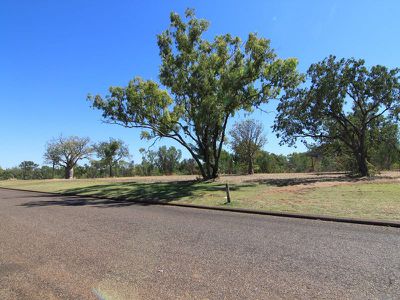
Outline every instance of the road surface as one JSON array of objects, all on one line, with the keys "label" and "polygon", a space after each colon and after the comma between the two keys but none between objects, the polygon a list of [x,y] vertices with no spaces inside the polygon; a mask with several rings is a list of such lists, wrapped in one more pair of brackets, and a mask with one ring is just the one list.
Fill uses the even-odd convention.
[{"label": "road surface", "polygon": [[400,297],[400,229],[392,228],[295,219],[176,207],[137,204],[4,190],[0,189],[0,299],[294,299],[338,299],[395,299]]}]

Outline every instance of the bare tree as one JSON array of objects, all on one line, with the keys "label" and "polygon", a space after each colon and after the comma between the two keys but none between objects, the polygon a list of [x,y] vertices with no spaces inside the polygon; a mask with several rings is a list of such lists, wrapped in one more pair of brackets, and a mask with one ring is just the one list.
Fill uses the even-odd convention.
[{"label": "bare tree", "polygon": [[230,144],[235,154],[240,159],[238,160],[247,163],[248,169],[248,174],[254,174],[254,160],[257,152],[264,146],[266,142],[266,138],[263,132],[263,128],[262,124],[258,121],[254,120],[246,120],[239,123],[235,123],[230,133],[232,139]]},{"label": "bare tree", "polygon": [[71,136],[66,138],[61,136],[55,139],[54,139],[47,144],[46,152],[44,156],[45,158],[50,160],[65,168],[65,179],[73,179],[73,172],[74,168],[78,161],[84,159],[89,158],[93,150],[89,143],[90,143],[90,139],[86,137],[82,138],[75,136]]}]

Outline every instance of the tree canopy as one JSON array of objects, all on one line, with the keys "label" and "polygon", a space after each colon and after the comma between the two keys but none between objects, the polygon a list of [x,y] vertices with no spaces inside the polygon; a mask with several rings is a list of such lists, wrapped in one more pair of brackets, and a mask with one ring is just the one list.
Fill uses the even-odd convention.
[{"label": "tree canopy", "polygon": [[172,146],[168,148],[166,146],[162,146],[158,149],[157,153],[156,164],[161,172],[166,175],[171,175],[178,166],[180,160],[182,156],[181,150],[177,149],[173,146]]},{"label": "tree canopy", "polygon": [[274,128],[283,141],[293,145],[296,140],[300,138],[307,143],[307,138],[311,138],[321,144],[338,142],[352,155],[360,175],[365,177],[370,175],[368,162],[372,146],[376,140],[377,134],[382,125],[391,122],[398,121],[400,109],[400,95],[399,68],[392,69],[379,65],[366,68],[364,60],[348,59],[338,59],[334,56],[330,56],[321,62],[311,65],[308,71],[309,86],[289,90],[281,100],[278,106],[278,114],[275,121]]},{"label": "tree canopy", "polygon": [[101,163],[109,167],[109,176],[112,177],[113,175],[113,166],[115,165],[124,158],[129,158],[129,150],[126,144],[122,140],[110,138],[109,141],[106,141],[95,144],[93,148],[99,158]]},{"label": "tree canopy", "polygon": [[278,59],[268,40],[251,33],[244,42],[238,37],[227,34],[217,36],[212,40],[203,39],[203,35],[210,25],[208,21],[196,18],[193,10],[187,9],[184,18],[175,13],[170,13],[170,27],[157,37],[161,60],[159,77],[160,83],[136,77],[125,87],[111,87],[107,96],[88,96],[94,108],[102,110],[104,119],[108,122],[132,128],[143,128],[142,137],[150,139],[169,138],[178,142],[190,153],[197,164],[201,174],[206,179],[218,177],[218,165],[228,121],[236,112],[243,109],[249,110],[281,95],[284,89],[296,87],[302,77],[296,71],[297,59]]},{"label": "tree canopy", "polygon": [[254,174],[254,160],[258,151],[265,145],[266,141],[266,137],[263,131],[263,127],[261,122],[251,119],[250,119],[235,123],[230,133],[231,137],[231,145],[232,149],[237,157],[239,161],[246,163],[248,167],[248,174]]},{"label": "tree canopy", "polygon": [[22,178],[23,180],[27,179],[31,179],[33,177],[32,175],[35,170],[38,169],[39,165],[32,161],[24,161],[20,163],[19,167],[22,171]]},{"label": "tree canopy", "polygon": [[86,137],[83,138],[75,136],[65,137],[61,136],[47,143],[45,157],[52,161],[57,161],[57,164],[65,168],[65,179],[73,179],[73,170],[78,161],[83,159],[88,158],[93,151],[92,147],[89,145],[90,139]]}]

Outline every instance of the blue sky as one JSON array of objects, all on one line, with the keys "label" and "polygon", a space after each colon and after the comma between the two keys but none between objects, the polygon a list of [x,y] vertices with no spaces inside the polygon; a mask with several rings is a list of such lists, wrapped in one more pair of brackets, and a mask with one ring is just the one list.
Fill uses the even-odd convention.
[{"label": "blue sky", "polygon": [[[400,67],[400,1],[356,1],[288,1],[249,0],[245,1],[132,1],[73,1],[23,1],[1,0],[0,5],[0,88],[0,167],[11,167],[24,160],[32,160],[41,164],[45,142],[58,134],[88,136],[95,142],[113,137],[123,139],[129,146],[135,161],[140,161],[139,147],[148,147],[151,143],[140,140],[140,130],[102,124],[100,112],[92,110],[86,99],[88,92],[105,94],[109,85],[124,85],[136,75],[149,79],[157,80],[159,61],[156,35],[168,27],[170,11],[183,13],[186,7],[195,8],[198,17],[207,19],[212,23],[206,37],[212,37],[217,34],[229,33],[245,38],[249,32],[256,32],[261,36],[271,39],[272,46],[281,58],[298,57],[300,71],[304,72],[312,62],[317,62],[332,53],[340,57],[364,58],[368,65],[381,64],[391,67]],[[261,120],[264,124],[268,139],[265,150],[285,154],[303,149],[302,145],[297,149],[279,146],[271,127],[275,113],[266,114],[256,111],[251,117]],[[265,108],[274,112],[274,103]],[[173,143],[164,140],[156,145]],[[243,119],[245,115],[239,114],[236,118]]]}]

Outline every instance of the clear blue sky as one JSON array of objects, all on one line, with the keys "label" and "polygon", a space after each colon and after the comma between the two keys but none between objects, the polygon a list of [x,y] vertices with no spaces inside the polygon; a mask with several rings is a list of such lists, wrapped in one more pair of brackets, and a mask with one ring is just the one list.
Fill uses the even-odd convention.
[{"label": "clear blue sky", "polygon": [[[245,38],[249,32],[256,32],[261,36],[271,39],[273,47],[281,58],[296,57],[300,60],[300,70],[304,72],[310,64],[332,54],[342,57],[364,58],[369,65],[382,64],[392,67],[400,66],[400,1],[393,0],[299,1],[280,0],[214,1],[132,1],[97,1],[1,0],[0,5],[0,105],[0,167],[11,167],[24,160],[32,160],[41,164],[45,142],[58,134],[88,136],[94,141],[106,140],[110,137],[121,138],[129,144],[135,162],[141,160],[137,149],[151,145],[139,138],[140,130],[126,129],[101,123],[100,113],[91,109],[85,99],[88,93],[105,93],[110,85],[124,85],[136,75],[157,80],[159,61],[156,35],[168,27],[170,11],[183,13],[186,7],[196,8],[197,16],[210,20],[211,26],[207,36],[211,37],[216,34],[229,33]],[[256,112],[252,117],[262,120],[268,133],[269,143],[264,147],[267,151],[287,154],[297,149],[279,146],[270,128],[275,115]],[[273,111],[275,106],[271,104],[266,109]]]}]

